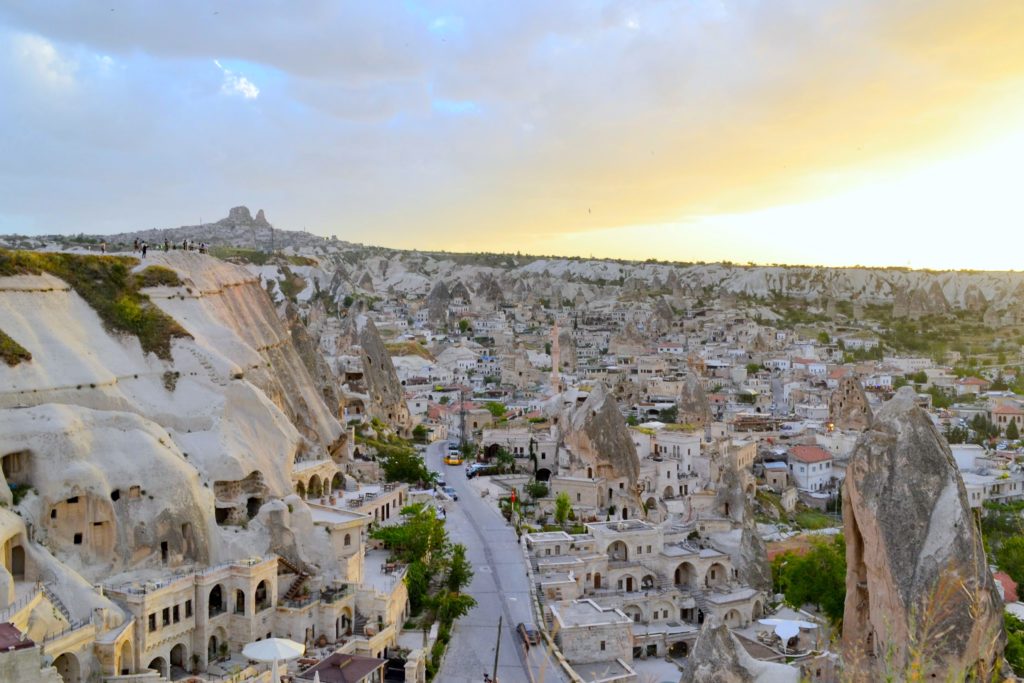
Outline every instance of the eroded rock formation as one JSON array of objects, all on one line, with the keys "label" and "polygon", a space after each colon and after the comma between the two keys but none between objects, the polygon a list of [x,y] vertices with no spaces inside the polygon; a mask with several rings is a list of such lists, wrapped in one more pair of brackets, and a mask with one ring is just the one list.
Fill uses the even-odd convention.
[{"label": "eroded rock formation", "polygon": [[677,399],[678,411],[678,422],[703,428],[711,422],[711,407],[706,395],[696,375],[688,374],[685,379]]},{"label": "eroded rock formation", "polygon": [[866,395],[860,382],[856,378],[847,376],[841,379],[837,387],[830,396],[829,403],[829,421],[834,425],[836,429],[862,431],[866,430],[871,423],[873,416]]},{"label": "eroded rock formation", "polygon": [[588,397],[570,416],[563,438],[573,455],[594,467],[596,476],[612,479],[625,477],[634,486],[639,474],[639,459],[624,419],[614,398],[604,389],[603,385],[598,384],[591,391]]},{"label": "eroded rock formation", "polygon": [[861,436],[849,461],[843,495],[844,524],[847,547],[847,587],[843,632],[846,666],[861,680],[879,680],[887,674],[902,678],[911,666],[919,666],[927,676],[991,680],[995,663],[1001,659],[1005,638],[1002,626],[1002,605],[987,565],[984,549],[949,447],[923,410],[916,405],[914,391],[906,386],[879,410],[870,429]]},{"label": "eroded rock formation", "polygon": [[754,659],[725,625],[708,618],[703,626],[686,661],[680,683],[795,683],[801,679],[799,670],[785,665],[759,661]]}]

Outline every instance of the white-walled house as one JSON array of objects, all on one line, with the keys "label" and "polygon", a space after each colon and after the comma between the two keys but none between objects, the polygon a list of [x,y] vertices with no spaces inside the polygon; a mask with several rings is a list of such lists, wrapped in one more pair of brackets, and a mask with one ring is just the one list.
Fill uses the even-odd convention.
[{"label": "white-walled house", "polygon": [[832,454],[819,446],[807,445],[797,445],[790,448],[787,457],[791,475],[795,484],[799,489],[807,491],[820,491],[830,487],[834,476]]}]

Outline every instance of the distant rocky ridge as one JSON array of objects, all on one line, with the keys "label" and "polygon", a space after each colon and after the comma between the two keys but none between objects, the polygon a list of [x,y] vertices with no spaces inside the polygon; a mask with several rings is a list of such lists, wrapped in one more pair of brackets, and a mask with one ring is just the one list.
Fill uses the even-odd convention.
[{"label": "distant rocky ridge", "polygon": [[[432,294],[439,305],[445,294],[465,287],[471,296],[535,303],[542,299],[580,303],[607,300],[635,300],[649,296],[661,312],[685,298],[750,297],[769,307],[776,298],[804,300],[824,310],[835,310],[835,301],[851,302],[857,311],[870,304],[892,306],[893,316],[913,318],[962,309],[983,314],[988,325],[1024,323],[1024,273],[1000,271],[941,271],[853,267],[849,268],[801,266],[743,266],[724,263],[694,264],[524,256],[507,254],[455,254],[373,247],[315,235],[308,232],[274,229],[260,209],[254,218],[246,206],[232,208],[227,217],[216,222],[168,229],[152,229],[104,236],[109,244],[128,243],[137,238],[156,243],[189,239],[208,244],[266,251],[275,248],[318,258],[325,268],[341,273],[336,292],[390,293],[418,297]],[[53,236],[40,238],[0,237],[0,246],[35,246],[60,240]]]}]

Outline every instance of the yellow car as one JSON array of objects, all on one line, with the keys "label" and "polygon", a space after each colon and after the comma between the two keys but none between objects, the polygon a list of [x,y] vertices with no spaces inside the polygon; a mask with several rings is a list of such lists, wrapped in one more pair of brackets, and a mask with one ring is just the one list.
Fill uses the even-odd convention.
[{"label": "yellow car", "polygon": [[463,456],[459,453],[455,453],[449,452],[445,457],[444,461],[446,465],[461,465],[463,461]]}]

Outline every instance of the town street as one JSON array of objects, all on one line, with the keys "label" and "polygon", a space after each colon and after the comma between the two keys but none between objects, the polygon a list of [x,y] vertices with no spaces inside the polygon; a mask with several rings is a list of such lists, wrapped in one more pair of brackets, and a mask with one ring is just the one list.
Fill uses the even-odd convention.
[{"label": "town street", "polygon": [[447,526],[452,542],[465,544],[475,575],[467,590],[479,603],[469,614],[456,622],[450,644],[437,680],[447,683],[481,683],[484,672],[491,674],[493,670],[498,619],[504,616],[498,666],[498,683],[548,683],[565,681],[564,676],[544,647],[532,647],[528,654],[516,629],[518,623],[534,624],[525,565],[514,531],[499,514],[470,484],[465,475],[465,466],[446,466],[443,462],[445,443],[430,444],[425,458],[430,469],[440,472],[445,481],[458,492],[458,502],[447,502]]}]

